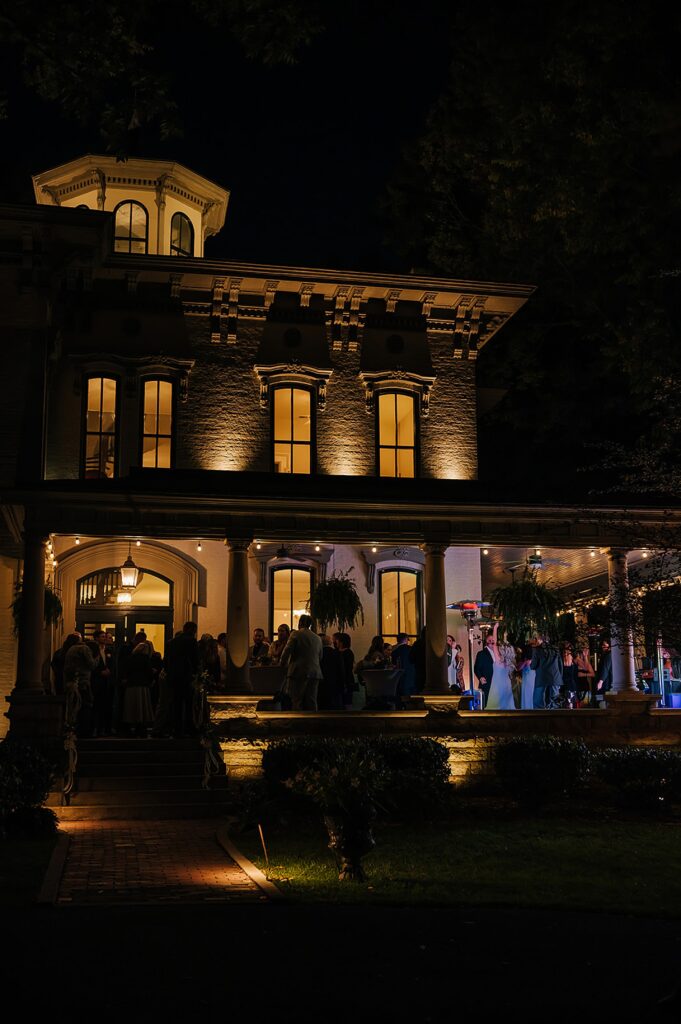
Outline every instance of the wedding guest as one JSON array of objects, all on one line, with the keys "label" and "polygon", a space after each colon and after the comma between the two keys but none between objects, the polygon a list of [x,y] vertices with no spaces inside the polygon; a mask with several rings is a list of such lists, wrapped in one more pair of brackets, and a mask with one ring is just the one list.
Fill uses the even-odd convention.
[{"label": "wedding guest", "polygon": [[318,710],[342,710],[344,706],[345,672],[342,654],[334,645],[332,638],[326,634],[321,634],[320,638],[322,645],[322,660],[321,665],[322,677],[318,691]]},{"label": "wedding guest", "polygon": [[351,648],[351,639],[350,635],[344,632],[337,632],[333,634],[333,643],[342,656],[344,671],[344,703],[345,707],[351,707],[354,693],[357,685],[355,680],[354,669],[354,654]]},{"label": "wedding guest", "polygon": [[322,644],[320,638],[311,630],[312,618],[304,613],[300,617],[297,631],[293,631],[281,658],[286,664],[288,690],[294,711],[307,710],[316,712],[319,682],[323,678],[321,669],[322,653]]},{"label": "wedding guest", "polygon": [[287,623],[281,623],[277,629],[277,637],[269,647],[269,654],[274,664],[278,664],[289,639],[291,632],[290,628]]},{"label": "wedding guest", "polygon": [[209,679],[208,687],[212,691],[219,690],[221,681],[220,670],[220,660],[218,643],[211,634],[207,633],[202,635],[198,643],[198,652],[199,672],[206,673]]},{"label": "wedding guest", "polygon": [[416,682],[416,678],[415,667],[410,658],[410,650],[408,634],[402,632],[397,635],[397,643],[393,646],[392,653],[392,662],[395,667],[401,669],[403,674],[398,685],[397,696],[400,698],[409,696],[415,692]]},{"label": "wedding guest", "polygon": [[220,688],[225,691],[227,684],[227,634],[223,632],[218,635],[217,641],[218,647],[218,653],[220,669]]},{"label": "wedding guest", "polygon": [[154,717],[150,691],[154,681],[154,674],[152,662],[153,646],[147,641],[143,641],[135,646],[128,660],[122,714],[122,721],[129,729],[132,736],[145,737]]},{"label": "wedding guest", "polygon": [[269,654],[269,645],[265,639],[265,634],[263,628],[255,628],[253,631],[253,643],[249,650],[249,659],[251,664],[256,664],[263,661]]}]

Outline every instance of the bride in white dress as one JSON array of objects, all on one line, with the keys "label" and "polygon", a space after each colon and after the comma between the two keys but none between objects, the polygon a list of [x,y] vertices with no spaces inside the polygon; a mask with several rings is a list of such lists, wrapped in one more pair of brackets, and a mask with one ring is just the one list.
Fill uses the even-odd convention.
[{"label": "bride in white dress", "polygon": [[492,635],[493,641],[489,648],[494,662],[493,675],[485,710],[515,710],[515,705],[510,674],[515,666],[515,651],[509,644],[499,644],[497,639],[498,629],[498,623],[496,623]]}]

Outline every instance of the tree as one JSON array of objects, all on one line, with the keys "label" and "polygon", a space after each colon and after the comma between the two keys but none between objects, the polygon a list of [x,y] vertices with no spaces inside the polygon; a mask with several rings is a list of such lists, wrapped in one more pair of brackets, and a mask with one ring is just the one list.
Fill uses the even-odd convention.
[{"label": "tree", "polygon": [[389,196],[395,242],[415,261],[456,277],[526,281],[540,288],[519,318],[480,357],[482,381],[507,388],[506,397],[483,423],[482,436],[494,474],[517,480],[519,462],[542,465],[542,481],[554,487],[577,467],[597,461],[584,443],[599,438],[632,442],[647,425],[661,375],[679,385],[679,229],[681,225],[681,185],[677,171],[681,141],[681,81],[676,63],[681,21],[678,11],[657,19],[649,8],[629,2],[602,2],[586,8],[565,0],[550,5],[490,3],[481,11],[468,0],[460,0],[452,14],[452,35],[461,42],[453,59],[449,88],[430,113],[427,130],[412,150]]},{"label": "tree", "polygon": [[105,5],[86,0],[69,0],[54,7],[35,0],[25,0],[20,4],[4,4],[0,14],[0,51],[5,59],[0,64],[0,113],[12,113],[8,97],[13,77],[20,75],[26,87],[41,99],[58,105],[61,113],[87,127],[97,126],[107,148],[122,157],[129,155],[141,130],[162,139],[181,131],[177,99],[187,74],[202,74],[202,63],[184,46],[186,33],[199,27],[203,33],[220,33],[238,40],[247,56],[267,64],[292,63],[322,28],[314,0],[185,0],[177,2],[109,0]]}]

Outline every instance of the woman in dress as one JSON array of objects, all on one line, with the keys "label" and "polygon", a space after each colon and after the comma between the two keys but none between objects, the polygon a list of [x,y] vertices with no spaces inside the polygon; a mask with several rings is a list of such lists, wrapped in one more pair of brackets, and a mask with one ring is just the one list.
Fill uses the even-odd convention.
[{"label": "woman in dress", "polygon": [[270,646],[269,653],[273,664],[278,664],[290,637],[291,630],[287,623],[283,623],[278,626],[277,633],[277,637]]},{"label": "woman in dress", "polygon": [[150,693],[154,678],[153,668],[151,659],[153,651],[152,643],[143,640],[135,646],[127,662],[126,682],[123,701],[122,720],[128,727],[132,736],[146,737],[148,728],[153,722],[153,711]]},{"label": "woman in dress", "polygon": [[510,645],[498,642],[498,623],[496,623],[492,635],[492,642],[489,647],[494,662],[493,675],[488,698],[485,710],[515,710],[515,705],[510,674],[515,666],[515,651]]},{"label": "woman in dress", "polygon": [[529,645],[523,648],[522,657],[519,666],[521,674],[521,710],[533,710],[534,702],[535,670],[531,668],[531,664],[533,651],[533,645]]}]

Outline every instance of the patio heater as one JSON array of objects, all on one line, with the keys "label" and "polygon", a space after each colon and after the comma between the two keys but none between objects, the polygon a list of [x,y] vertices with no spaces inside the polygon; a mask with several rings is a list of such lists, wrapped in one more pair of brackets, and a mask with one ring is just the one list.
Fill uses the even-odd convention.
[{"label": "patio heater", "polygon": [[476,626],[482,621],[479,613],[485,608],[489,607],[491,603],[475,600],[465,600],[453,604],[447,605],[447,609],[458,610],[464,619],[467,625],[468,647],[469,677],[469,686],[471,697],[475,692],[475,688],[473,650],[473,633]]}]

